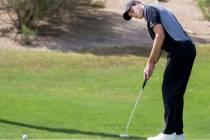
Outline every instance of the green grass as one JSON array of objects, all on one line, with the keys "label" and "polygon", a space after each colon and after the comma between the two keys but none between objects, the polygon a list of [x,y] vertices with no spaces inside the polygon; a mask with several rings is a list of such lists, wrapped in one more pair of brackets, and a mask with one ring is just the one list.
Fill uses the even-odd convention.
[{"label": "green grass", "polygon": [[[44,138],[51,139],[118,139],[117,135],[123,133],[127,121],[143,80],[143,71],[147,58],[128,55],[122,55],[98,56],[90,54],[65,53],[48,51],[42,52],[25,49],[18,50],[12,49],[0,49],[0,50],[0,138],[5,139],[20,139],[22,134],[28,134],[29,138],[38,139]],[[209,101],[210,97],[209,93],[210,65],[210,47],[201,45],[198,49],[197,57],[185,97],[186,97],[184,118],[185,122],[185,130],[188,140],[199,140],[210,139],[210,105]],[[165,65],[165,59],[161,58],[156,68],[154,75],[147,85],[144,92],[135,114],[129,130],[129,134],[143,140],[148,136],[158,134],[163,127],[162,111],[163,113],[161,90],[162,75]]]}]

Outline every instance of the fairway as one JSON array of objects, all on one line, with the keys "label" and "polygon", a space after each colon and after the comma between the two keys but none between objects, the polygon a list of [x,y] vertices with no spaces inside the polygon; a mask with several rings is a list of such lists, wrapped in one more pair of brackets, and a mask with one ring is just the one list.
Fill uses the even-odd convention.
[{"label": "fairway", "polygon": [[[125,55],[95,55],[88,53],[81,54],[72,52],[66,53],[51,51],[36,51],[28,49],[12,49],[0,48],[0,139],[21,139],[22,134],[27,134],[30,139],[119,139],[119,134],[123,133],[130,114],[143,81],[143,70],[147,62],[147,58],[143,56]],[[210,46],[199,46],[197,49],[197,56],[185,97],[185,108],[184,117],[187,140],[210,140],[210,97],[209,92],[210,76],[209,72],[210,68]],[[162,58],[157,65],[153,76],[146,86],[135,113],[128,132],[132,139],[146,140],[146,137],[159,133],[163,127],[163,113],[161,88],[164,66],[165,68],[166,58]]]}]

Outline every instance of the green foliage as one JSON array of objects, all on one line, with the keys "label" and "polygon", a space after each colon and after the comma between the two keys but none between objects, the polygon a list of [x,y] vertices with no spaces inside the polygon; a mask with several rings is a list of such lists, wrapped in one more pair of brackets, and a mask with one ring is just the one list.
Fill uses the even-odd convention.
[{"label": "green foliage", "polygon": [[203,13],[205,19],[210,20],[210,0],[197,0],[197,2]]},{"label": "green foliage", "polygon": [[36,16],[39,18],[43,16],[47,13],[53,12],[53,11],[57,10],[57,9],[63,1],[61,0],[40,0],[38,4],[36,12]]},{"label": "green foliage", "polygon": [[33,30],[26,26],[27,25],[22,25],[21,30],[22,37],[24,45],[25,44],[30,44],[31,42],[32,41],[37,37],[38,31],[37,29]]},{"label": "green foliage", "polygon": [[19,29],[21,29],[23,25],[29,27],[33,27],[37,21],[39,21],[42,17],[47,16],[46,13],[51,12],[57,9],[63,1],[64,0],[8,0],[7,3],[9,8],[16,13],[17,16],[16,26]]}]

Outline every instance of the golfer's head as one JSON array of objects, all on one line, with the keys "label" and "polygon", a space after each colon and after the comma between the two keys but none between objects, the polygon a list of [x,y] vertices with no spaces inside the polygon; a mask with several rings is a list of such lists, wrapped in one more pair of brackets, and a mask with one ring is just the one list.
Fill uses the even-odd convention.
[{"label": "golfer's head", "polygon": [[141,5],[141,2],[137,0],[128,0],[125,6],[125,9],[123,14],[123,18],[126,20],[130,20],[132,18],[141,19],[143,16],[143,9]]}]

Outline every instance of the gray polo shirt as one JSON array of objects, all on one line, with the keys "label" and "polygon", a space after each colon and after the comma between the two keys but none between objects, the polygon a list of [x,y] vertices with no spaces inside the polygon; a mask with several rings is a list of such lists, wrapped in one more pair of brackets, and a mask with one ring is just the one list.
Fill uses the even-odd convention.
[{"label": "gray polo shirt", "polygon": [[169,51],[170,48],[168,48],[174,44],[174,42],[181,41],[186,41],[191,40],[191,39],[184,30],[176,18],[172,13],[162,6],[158,4],[154,4],[152,5],[145,5],[144,12],[144,17],[147,23],[148,30],[150,34],[153,39],[155,38],[155,34],[153,30],[153,26],[157,24],[162,24],[163,27],[165,32],[166,36],[163,46],[163,49],[167,51]]}]

